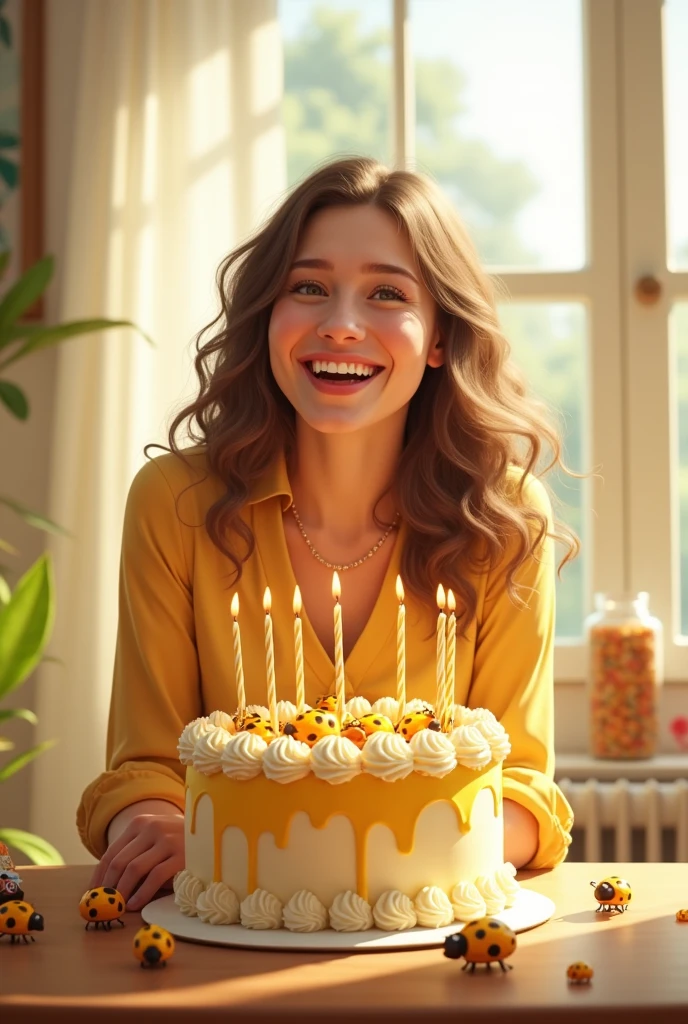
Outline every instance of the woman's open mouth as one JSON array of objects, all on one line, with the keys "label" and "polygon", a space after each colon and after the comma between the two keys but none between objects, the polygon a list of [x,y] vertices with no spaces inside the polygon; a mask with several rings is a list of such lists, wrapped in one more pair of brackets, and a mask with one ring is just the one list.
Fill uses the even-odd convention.
[{"label": "woman's open mouth", "polygon": [[368,364],[352,362],[338,362],[319,360],[307,360],[302,363],[310,381],[317,391],[325,394],[336,395],[346,395],[363,390],[385,367]]}]

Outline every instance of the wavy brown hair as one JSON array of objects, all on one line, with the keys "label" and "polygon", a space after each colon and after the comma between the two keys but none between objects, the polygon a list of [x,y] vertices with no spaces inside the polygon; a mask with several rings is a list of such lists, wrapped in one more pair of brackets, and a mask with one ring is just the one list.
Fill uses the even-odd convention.
[{"label": "wavy brown hair", "polygon": [[[273,304],[283,289],[306,223],[315,212],[327,207],[370,204],[391,214],[409,238],[422,279],[436,303],[444,352],[444,366],[426,370],[409,408],[403,449],[393,487],[397,508],[408,527],[408,542],[402,555],[402,575],[409,590],[432,603],[439,581],[453,589],[458,599],[457,618],[462,629],[474,619],[477,593],[466,577],[466,567],[493,565],[512,543],[515,551],[504,569],[510,596],[520,602],[515,576],[522,564],[537,553],[546,534],[568,547],[558,570],[579,552],[579,539],[564,523],[549,520],[522,494],[526,478],[550,453],[540,477],[557,465],[572,476],[578,476],[562,464],[560,437],[546,406],[528,395],[524,378],[510,359],[510,345],[500,329],[491,279],[483,269],[455,210],[431,178],[417,173],[389,169],[371,158],[350,158],[326,164],[296,186],[262,228],[226,256],[217,275],[222,311],[197,337],[195,367],[200,382],[198,397],[175,416],[169,428],[169,451],[186,460],[175,439],[179,427],[188,420],[188,438],[205,449],[208,469],[223,480],[227,492],[208,510],[205,523],[211,541],[233,562],[232,586],[256,546],[252,532],[240,515],[253,485],[282,449],[289,456],[295,437],[295,412],[275,382],[269,362],[268,329]],[[512,466],[524,469],[515,487]]]}]

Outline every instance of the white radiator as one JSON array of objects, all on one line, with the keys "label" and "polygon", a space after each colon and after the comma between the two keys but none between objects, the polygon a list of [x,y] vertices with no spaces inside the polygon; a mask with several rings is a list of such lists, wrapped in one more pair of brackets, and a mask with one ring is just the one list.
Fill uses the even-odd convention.
[{"label": "white radiator", "polygon": [[[638,860],[638,843],[633,840],[640,830],[644,835],[641,847],[644,851],[644,860],[650,862],[663,861],[667,834],[676,862],[688,862],[688,781],[684,779],[669,781],[648,780],[639,782],[622,779],[610,783],[591,779],[584,781],[572,781],[564,777],[558,784],[571,805],[574,813],[574,842],[570,852],[579,854],[575,859],[591,862],[614,859],[619,862]],[[607,849],[610,830],[613,835],[613,854]],[[579,829],[583,832],[582,852],[578,844]]]}]

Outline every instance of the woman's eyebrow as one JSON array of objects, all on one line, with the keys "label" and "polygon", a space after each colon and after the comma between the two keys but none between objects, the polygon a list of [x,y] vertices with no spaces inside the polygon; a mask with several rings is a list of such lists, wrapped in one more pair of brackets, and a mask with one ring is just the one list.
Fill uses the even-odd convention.
[{"label": "woman's eyebrow", "polygon": [[[408,270],[393,264],[383,263],[367,263],[361,266],[361,272],[368,274],[376,273],[395,274],[401,275],[410,278],[414,283],[419,284],[417,278]],[[331,271],[334,270],[333,264],[329,261],[323,259],[313,258],[307,258],[295,261],[292,265],[291,269],[302,268],[319,269]]]}]

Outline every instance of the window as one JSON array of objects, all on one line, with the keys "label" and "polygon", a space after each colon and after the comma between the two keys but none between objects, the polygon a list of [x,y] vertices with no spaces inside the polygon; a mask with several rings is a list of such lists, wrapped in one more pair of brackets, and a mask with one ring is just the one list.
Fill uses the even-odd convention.
[{"label": "window", "polygon": [[688,190],[688,136],[682,131],[688,102],[688,0],[557,1],[465,0],[278,0],[285,50],[285,113],[290,184],[325,158],[360,152],[431,173],[455,202],[488,269],[505,283],[510,300],[500,304],[500,315],[515,356],[537,394],[546,399],[561,419],[567,464],[591,475],[581,482],[559,473],[549,477],[559,502],[557,511],[583,538],[583,556],[565,569],[558,590],[556,677],[571,680],[584,678],[582,624],[597,590],[650,590],[652,610],[665,622],[667,677],[688,677]]}]

